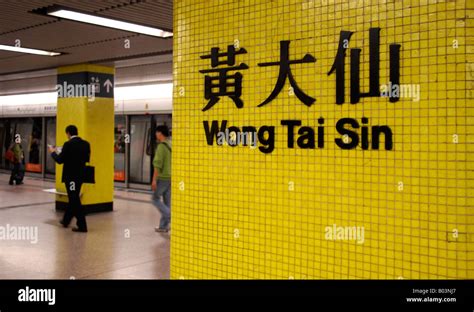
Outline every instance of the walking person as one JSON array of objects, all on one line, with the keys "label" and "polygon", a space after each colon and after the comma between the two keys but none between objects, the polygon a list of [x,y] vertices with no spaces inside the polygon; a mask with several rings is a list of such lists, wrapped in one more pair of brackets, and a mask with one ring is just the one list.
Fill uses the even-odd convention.
[{"label": "walking person", "polygon": [[71,231],[87,233],[87,225],[84,211],[81,203],[80,194],[81,187],[84,181],[86,163],[90,161],[90,144],[79,137],[77,127],[73,125],[69,125],[66,129],[66,134],[69,140],[65,143],[60,152],[50,145],[48,148],[52,158],[59,164],[63,164],[62,177],[62,182],[65,183],[69,201],[62,220],[60,222],[66,229],[74,216],[77,220],[77,226]]},{"label": "walking person", "polygon": [[10,155],[9,158],[13,166],[12,169],[9,182],[9,186],[14,184],[19,185],[23,184],[24,170],[22,167],[24,160],[24,155],[23,150],[21,144],[20,138],[18,138],[14,144],[7,153]]},{"label": "walking person", "polygon": [[152,181],[153,199],[153,203],[161,213],[160,225],[154,231],[164,233],[168,232],[171,218],[171,143],[169,139],[169,128],[165,125],[157,126],[155,133],[156,139],[158,143],[153,161],[154,172]]}]

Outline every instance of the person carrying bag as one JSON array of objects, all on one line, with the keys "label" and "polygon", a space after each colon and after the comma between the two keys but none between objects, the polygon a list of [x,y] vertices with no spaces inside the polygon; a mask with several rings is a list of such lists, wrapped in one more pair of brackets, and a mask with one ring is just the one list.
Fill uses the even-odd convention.
[{"label": "person carrying bag", "polygon": [[21,165],[24,164],[24,156],[22,147],[20,143],[16,142],[6,153],[13,166],[12,169],[9,182],[9,185],[15,185],[13,184],[19,185],[23,184],[24,172],[24,166]]}]

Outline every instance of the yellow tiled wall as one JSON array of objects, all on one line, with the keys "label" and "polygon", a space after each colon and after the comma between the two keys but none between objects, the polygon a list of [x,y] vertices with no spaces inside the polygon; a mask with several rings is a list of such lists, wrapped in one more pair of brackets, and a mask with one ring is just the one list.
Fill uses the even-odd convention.
[{"label": "yellow tiled wall", "polygon": [[[474,67],[473,46],[473,1],[412,1],[312,1],[278,0],[269,1],[175,0],[174,5],[174,71],[171,278],[292,279],[419,279],[474,278],[473,247],[474,235],[473,184],[474,121],[473,88]],[[371,27],[380,27],[380,85],[389,82],[389,44],[400,43],[400,83],[420,85],[420,101],[404,97],[394,104],[381,97],[362,98],[358,104],[350,104],[350,51],[345,58],[345,104],[337,105],[335,76],[327,74],[334,62],[341,30],[353,31],[348,48],[361,48],[361,89],[367,92],[369,79],[369,31]],[[205,75],[199,70],[211,69],[211,60],[199,57],[209,54],[214,46],[226,53],[228,45],[244,48],[248,53],[236,55],[235,66],[245,62],[249,69],[237,71],[242,74],[242,108],[238,108],[231,98],[224,96],[210,110],[202,111],[208,102],[204,97]],[[228,120],[228,126],[275,126],[275,148],[272,153],[263,153],[257,148],[207,145],[203,124],[207,120]],[[334,143],[340,136],[335,127],[337,120],[348,117],[361,122],[362,116],[369,119],[368,126],[388,125],[393,133],[393,149],[343,150]],[[260,67],[258,63],[279,61],[281,40],[290,40],[290,60],[298,60],[308,53],[316,58],[316,62],[290,65],[294,78],[304,92],[317,100],[309,107],[303,104],[292,91],[288,80],[276,99],[264,106],[258,107],[272,92],[278,78],[279,66]],[[319,117],[324,117],[324,148],[306,149],[287,147],[287,128],[279,123],[285,119],[296,119],[317,130]],[[334,225],[344,227],[364,227],[364,241],[326,239],[326,228]]]}]

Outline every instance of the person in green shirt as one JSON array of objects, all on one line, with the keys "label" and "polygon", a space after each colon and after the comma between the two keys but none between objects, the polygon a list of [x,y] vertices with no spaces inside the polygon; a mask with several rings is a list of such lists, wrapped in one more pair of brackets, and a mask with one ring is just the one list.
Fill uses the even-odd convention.
[{"label": "person in green shirt", "polygon": [[158,142],[153,161],[154,172],[152,181],[153,199],[154,204],[161,213],[160,225],[154,230],[158,232],[168,232],[171,218],[171,143],[169,139],[169,130],[167,125],[157,126],[155,133],[156,139]]},{"label": "person in green shirt", "polygon": [[16,185],[20,185],[23,184],[21,174],[21,170],[22,170],[21,166],[24,156],[22,147],[20,143],[21,138],[18,138],[14,145],[11,148],[12,151],[14,156],[14,159],[12,163],[13,166],[9,182],[10,185],[13,185],[15,180]]}]

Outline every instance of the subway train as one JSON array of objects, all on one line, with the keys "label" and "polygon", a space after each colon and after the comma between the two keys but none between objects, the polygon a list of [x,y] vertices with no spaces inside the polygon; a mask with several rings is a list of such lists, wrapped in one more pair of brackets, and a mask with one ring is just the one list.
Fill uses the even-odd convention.
[{"label": "subway train", "polygon": [[[154,135],[154,128],[158,125],[167,125],[172,131],[172,83],[167,84],[132,86],[128,87],[116,88],[115,105],[115,116],[114,169],[115,173],[114,177],[116,186],[139,189],[148,189],[151,182],[153,154],[156,146]],[[0,97],[0,172],[8,173],[12,165],[5,158],[5,153],[14,141],[16,135],[20,135],[25,158],[25,170],[27,176],[49,179],[54,179],[55,171],[55,163],[47,153],[47,144],[56,145],[56,131],[64,131],[64,129],[56,129],[56,92],[6,96]]]}]

